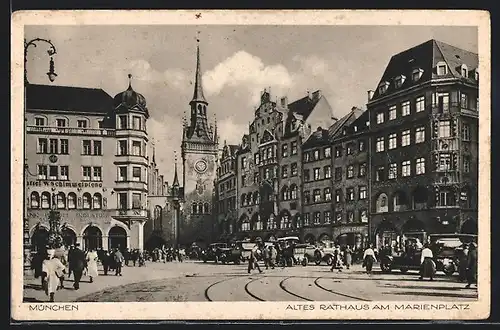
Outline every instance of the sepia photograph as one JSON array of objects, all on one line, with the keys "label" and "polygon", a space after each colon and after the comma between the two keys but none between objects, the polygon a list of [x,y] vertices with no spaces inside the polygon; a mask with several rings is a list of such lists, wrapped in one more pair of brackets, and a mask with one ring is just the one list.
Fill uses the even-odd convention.
[{"label": "sepia photograph", "polygon": [[[13,183],[19,203],[12,216],[13,282],[19,318],[108,319],[106,309],[118,303],[125,310],[128,303],[177,303],[170,317],[158,306],[139,317],[192,319],[232,317],[257,318],[273,316],[296,318],[379,318],[392,313],[401,317],[472,318],[489,314],[489,190],[481,182],[489,178],[489,91],[489,38],[489,16],[473,11],[455,14],[472,19],[470,24],[433,20],[440,12],[422,12],[430,16],[417,25],[417,15],[398,11],[396,20],[383,20],[394,12],[317,12],[318,24],[305,20],[306,12],[279,25],[282,13],[267,23],[268,15],[252,12],[250,18],[226,12],[187,11],[150,14],[132,11],[108,16],[83,13],[79,23],[70,12],[47,15],[19,12],[13,75],[13,89],[18,95],[12,109],[16,138]],[[22,56],[20,38],[25,39]]]}]

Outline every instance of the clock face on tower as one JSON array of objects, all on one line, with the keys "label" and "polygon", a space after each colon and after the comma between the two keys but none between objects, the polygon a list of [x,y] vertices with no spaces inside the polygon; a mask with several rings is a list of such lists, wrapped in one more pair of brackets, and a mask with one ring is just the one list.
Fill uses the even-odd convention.
[{"label": "clock face on tower", "polygon": [[197,160],[194,167],[197,172],[201,174],[202,173],[204,173],[207,169],[207,165],[206,161],[202,160]]}]

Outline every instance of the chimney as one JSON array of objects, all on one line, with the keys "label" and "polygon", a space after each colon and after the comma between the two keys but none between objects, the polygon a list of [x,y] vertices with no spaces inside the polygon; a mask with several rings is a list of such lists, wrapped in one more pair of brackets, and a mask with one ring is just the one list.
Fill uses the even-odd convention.
[{"label": "chimney", "polygon": [[318,91],[313,92],[312,96],[312,100],[314,101],[318,101],[320,99],[321,95],[321,91],[320,90],[316,90]]},{"label": "chimney", "polygon": [[288,101],[286,95],[284,98],[283,96],[280,100],[280,104],[281,108],[287,108],[288,104]]},{"label": "chimney", "polygon": [[366,93],[368,93],[368,102],[372,99],[374,92],[373,90],[370,90]]}]

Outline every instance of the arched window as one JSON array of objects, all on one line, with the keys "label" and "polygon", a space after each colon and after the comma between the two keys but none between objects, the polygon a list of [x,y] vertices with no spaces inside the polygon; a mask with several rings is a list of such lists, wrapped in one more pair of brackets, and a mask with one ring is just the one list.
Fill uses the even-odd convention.
[{"label": "arched window", "polygon": [[41,196],[41,208],[44,209],[49,209],[51,204],[50,205],[51,197],[49,192],[43,192]]},{"label": "arched window", "polygon": [[282,199],[285,201],[289,199],[288,196],[289,198],[288,187],[286,186],[285,185],[282,189]]},{"label": "arched window", "polygon": [[255,204],[255,205],[259,204],[259,194],[258,192],[254,192],[253,195],[253,204]]},{"label": "arched window", "polygon": [[198,210],[197,205],[198,204],[194,203],[192,205],[192,214],[197,214]]},{"label": "arched window", "polygon": [[95,193],[93,197],[93,204],[92,208],[95,209],[101,209],[102,207],[102,197],[100,193]]},{"label": "arched window", "polygon": [[246,206],[247,201],[246,196],[246,194],[242,194],[241,197],[241,206]]},{"label": "arched window", "polygon": [[384,193],[383,193],[379,195],[376,201],[376,211],[377,213],[388,212],[388,198],[386,194]]},{"label": "arched window", "polygon": [[200,105],[198,105],[198,111],[201,116],[202,114],[202,106]]},{"label": "arched window", "polygon": [[72,192],[68,194],[67,199],[68,209],[75,209],[76,207],[76,194]]},{"label": "arched window", "polygon": [[246,197],[247,199],[246,205],[252,205],[252,198],[251,193],[248,193]]},{"label": "arched window", "polygon": [[90,194],[88,193],[84,193],[82,197],[82,203],[83,209],[91,209],[91,202],[92,198]]},{"label": "arched window", "polygon": [[269,218],[267,222],[267,228],[268,230],[272,229],[276,229],[277,227],[277,226],[274,214],[270,214]]},{"label": "arched window", "polygon": [[39,208],[40,206],[40,197],[38,193],[39,192],[32,192],[30,196],[30,202],[31,208]]},{"label": "arched window", "polygon": [[207,203],[205,203],[204,206],[204,212],[205,214],[209,214],[210,212],[209,204]]},{"label": "arched window", "polygon": [[294,200],[298,198],[297,195],[297,193],[298,189],[296,185],[292,185],[290,189],[290,191],[291,199]]},{"label": "arched window", "polygon": [[59,192],[57,195],[57,209],[65,209],[66,207],[66,197],[64,193],[63,192]]},{"label": "arched window", "polygon": [[280,228],[283,229],[287,229],[291,228],[291,218],[289,214],[287,213],[285,213],[282,215],[281,224]]}]

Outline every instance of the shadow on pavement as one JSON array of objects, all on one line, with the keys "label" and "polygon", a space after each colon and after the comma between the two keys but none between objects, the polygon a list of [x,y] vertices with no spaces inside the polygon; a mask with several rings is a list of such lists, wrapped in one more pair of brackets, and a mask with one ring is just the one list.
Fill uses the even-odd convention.
[{"label": "shadow on pavement", "polygon": [[24,289],[32,289],[38,291],[42,291],[43,289],[41,285],[39,284],[25,284],[24,287]]},{"label": "shadow on pavement", "polygon": [[437,297],[442,298],[446,297],[451,298],[464,298],[477,299],[478,297],[477,295],[473,294],[458,294],[450,293],[430,292],[419,292],[409,291],[406,291],[402,292],[385,292],[382,294],[393,295],[415,296],[420,296]]},{"label": "shadow on pavement", "polygon": [[413,289],[432,290],[446,290],[451,291],[464,290],[468,290],[462,287],[455,287],[435,286],[418,286],[401,285],[389,284],[385,284],[384,287],[396,288],[401,289]]},{"label": "shadow on pavement", "polygon": [[28,303],[43,302],[47,302],[45,301],[39,300],[35,298],[24,298],[23,301],[24,303]]}]

